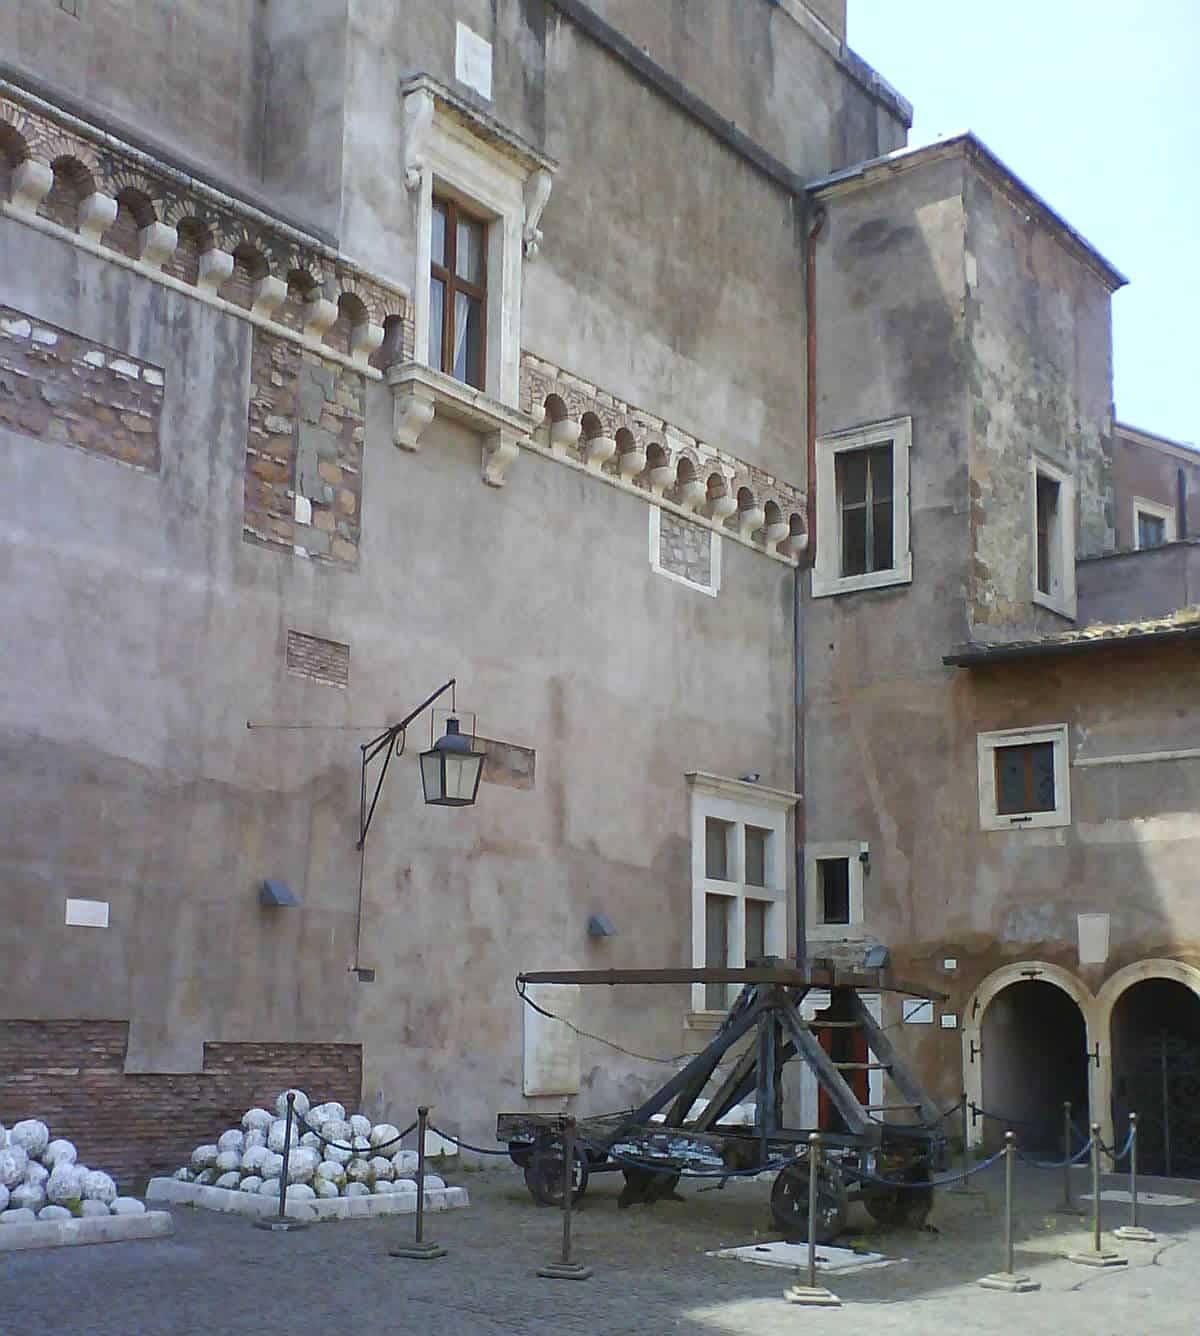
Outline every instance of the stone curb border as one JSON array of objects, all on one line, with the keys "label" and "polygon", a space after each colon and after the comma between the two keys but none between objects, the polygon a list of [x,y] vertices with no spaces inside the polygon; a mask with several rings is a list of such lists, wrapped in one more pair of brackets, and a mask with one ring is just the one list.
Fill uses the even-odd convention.
[{"label": "stone curb border", "polygon": [[98,1216],[78,1218],[65,1221],[38,1221],[22,1224],[7,1224],[0,1227],[0,1253],[37,1248],[130,1241],[171,1236],[175,1232],[171,1215],[165,1211],[149,1211],[143,1214],[102,1217]]},{"label": "stone curb border", "polygon": [[[277,1215],[278,1198],[235,1190],[183,1182],[170,1178],[155,1178],[150,1180],[146,1195],[147,1201],[166,1202],[259,1218]],[[408,1192],[322,1199],[311,1201],[287,1201],[286,1215],[289,1219],[320,1221],[416,1213],[417,1195],[415,1191]],[[468,1191],[464,1187],[426,1188],[425,1210],[434,1211],[467,1207],[469,1203]]]}]

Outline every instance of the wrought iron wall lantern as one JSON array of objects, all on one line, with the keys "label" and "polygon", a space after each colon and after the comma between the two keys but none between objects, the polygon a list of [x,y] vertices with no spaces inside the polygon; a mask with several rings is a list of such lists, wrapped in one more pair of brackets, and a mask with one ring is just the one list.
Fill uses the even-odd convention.
[{"label": "wrought iron wall lantern", "polygon": [[[448,691],[452,694],[451,715],[446,721],[446,733],[419,756],[424,799],[427,805],[454,807],[470,806],[475,802],[480,782],[485,754],[474,750],[468,737],[461,733],[458,719],[455,715],[454,690],[457,679],[450,679],[403,719],[361,747],[362,759],[360,793],[360,838],[356,848],[363,849],[392,756],[403,755],[407,726]],[[381,757],[382,762],[369,807],[367,803],[368,778],[370,766]]]}]

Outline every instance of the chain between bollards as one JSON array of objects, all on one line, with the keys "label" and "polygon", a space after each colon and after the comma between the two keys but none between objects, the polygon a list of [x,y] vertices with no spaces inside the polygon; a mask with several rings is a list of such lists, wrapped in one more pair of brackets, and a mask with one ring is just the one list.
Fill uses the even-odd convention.
[{"label": "chain between bollards", "polygon": [[424,1241],[425,1176],[426,1143],[428,1126],[429,1107],[423,1105],[418,1108],[417,1129],[418,1133],[417,1197],[415,1223],[415,1243],[411,1246],[403,1246],[388,1250],[391,1256],[423,1260],[435,1259],[446,1255],[446,1249],[438,1244]]},{"label": "chain between bollards", "polygon": [[963,1178],[948,1189],[949,1193],[962,1196],[980,1196],[983,1190],[971,1184],[971,1177],[974,1172],[974,1150],[970,1135],[971,1106],[969,1105],[967,1091],[961,1093],[961,1129],[963,1152]]},{"label": "chain between bollards", "polygon": [[1122,1240],[1138,1242],[1154,1242],[1157,1237],[1154,1232],[1140,1225],[1138,1219],[1139,1204],[1137,1178],[1138,1115],[1132,1112],[1129,1116],[1130,1131],[1129,1137],[1130,1187],[1131,1212],[1129,1225],[1121,1227],[1114,1231],[1114,1235]]},{"label": "chain between bollards", "polygon": [[562,1243],[560,1260],[539,1268],[537,1275],[546,1278],[587,1280],[592,1274],[591,1269],[571,1259],[572,1237],[572,1217],[575,1176],[576,1121],[573,1115],[565,1115],[562,1121],[563,1159],[562,1168]]}]

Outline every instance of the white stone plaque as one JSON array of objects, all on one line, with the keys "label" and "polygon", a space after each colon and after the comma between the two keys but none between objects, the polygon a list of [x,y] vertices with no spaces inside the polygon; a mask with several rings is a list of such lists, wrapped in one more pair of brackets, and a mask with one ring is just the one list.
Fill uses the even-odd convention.
[{"label": "white stone plaque", "polygon": [[905,1024],[932,1024],[934,1017],[932,1000],[926,999],[903,999],[902,1004],[902,1019]]},{"label": "white stone plaque", "polygon": [[475,90],[484,98],[490,101],[492,96],[492,44],[461,22],[456,24],[456,48],[455,75],[460,82]]},{"label": "white stone plaque", "polygon": [[1107,961],[1109,953],[1110,916],[1106,913],[1077,914],[1078,934],[1078,952],[1080,964],[1102,964]]},{"label": "white stone plaque", "polygon": [[580,985],[529,984],[526,991],[528,999],[557,1019],[551,1019],[528,1005],[524,1006],[524,1039],[523,1092],[526,1096],[578,1094],[580,1089],[580,1048],[578,1035],[570,1026],[578,1022]]},{"label": "white stone plaque", "polygon": [[958,1028],[958,1018],[956,1013],[945,1012],[940,1017],[940,1027],[947,1030],[954,1030]]},{"label": "white stone plaque", "polygon": [[109,927],[109,902],[67,898],[65,909],[65,923],[69,926],[83,926],[105,928]]}]

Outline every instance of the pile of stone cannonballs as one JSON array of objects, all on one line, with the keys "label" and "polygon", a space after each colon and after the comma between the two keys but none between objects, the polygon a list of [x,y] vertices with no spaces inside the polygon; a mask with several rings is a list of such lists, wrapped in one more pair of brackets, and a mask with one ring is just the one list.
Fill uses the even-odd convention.
[{"label": "pile of stone cannonballs", "polygon": [[[294,1090],[294,1114],[288,1161],[288,1201],[416,1191],[417,1151],[400,1149],[400,1129],[389,1123],[374,1124],[362,1114],[347,1115],[344,1105],[334,1102],[313,1105],[304,1091]],[[214,1143],[197,1146],[188,1163],[172,1176],[181,1181],[279,1197],[286,1132],[286,1090],[276,1098],[274,1111],[253,1107],[242,1116],[241,1125],[224,1131]],[[444,1188],[444,1179],[428,1172],[424,1179],[427,1188]],[[300,1118],[316,1132],[302,1127]]]},{"label": "pile of stone cannonballs", "polygon": [[29,1118],[6,1128],[0,1123],[0,1224],[66,1220],[76,1217],[139,1214],[147,1209],[140,1200],[119,1195],[116,1181],[108,1174],[77,1163],[77,1149],[71,1141],[52,1137],[46,1122]]}]

